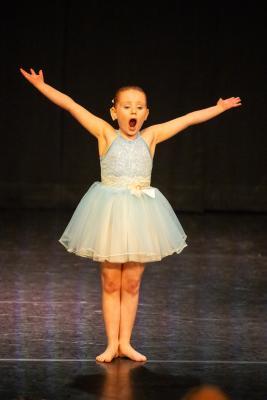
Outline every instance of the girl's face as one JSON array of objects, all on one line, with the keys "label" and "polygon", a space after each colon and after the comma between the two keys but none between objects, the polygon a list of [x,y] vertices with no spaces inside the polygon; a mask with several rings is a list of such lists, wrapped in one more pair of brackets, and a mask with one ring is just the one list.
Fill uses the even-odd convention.
[{"label": "girl's face", "polygon": [[129,135],[133,135],[138,132],[141,128],[144,122],[147,118],[149,113],[146,103],[146,98],[145,94],[138,90],[133,89],[129,89],[120,92],[118,100],[115,106],[110,109],[113,120],[117,119],[119,127],[124,133]]}]

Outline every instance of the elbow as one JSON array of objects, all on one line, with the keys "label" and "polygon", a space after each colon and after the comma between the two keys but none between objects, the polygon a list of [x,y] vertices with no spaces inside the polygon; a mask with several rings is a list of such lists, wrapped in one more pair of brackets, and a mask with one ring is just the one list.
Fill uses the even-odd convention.
[{"label": "elbow", "polygon": [[185,128],[187,128],[198,123],[196,116],[192,113],[188,113],[186,116],[185,121]]}]

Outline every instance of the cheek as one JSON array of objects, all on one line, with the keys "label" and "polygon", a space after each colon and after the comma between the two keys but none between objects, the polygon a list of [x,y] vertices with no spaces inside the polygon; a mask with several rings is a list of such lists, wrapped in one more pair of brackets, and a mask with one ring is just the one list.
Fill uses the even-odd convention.
[{"label": "cheek", "polygon": [[117,113],[118,117],[123,118],[124,118],[128,115],[127,114],[124,110],[118,110]]},{"label": "cheek", "polygon": [[143,117],[143,119],[146,119],[148,115],[148,113],[146,112],[144,112]]},{"label": "cheek", "polygon": [[124,113],[120,113],[120,118],[124,120],[128,118],[128,116]]}]

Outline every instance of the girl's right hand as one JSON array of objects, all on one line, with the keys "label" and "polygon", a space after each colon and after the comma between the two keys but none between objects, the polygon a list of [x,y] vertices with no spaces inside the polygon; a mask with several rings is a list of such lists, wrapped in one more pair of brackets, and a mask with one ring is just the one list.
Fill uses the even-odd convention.
[{"label": "girl's right hand", "polygon": [[21,68],[20,69],[20,70],[23,76],[33,85],[37,87],[38,86],[43,83],[44,83],[44,79],[42,70],[39,70],[39,74],[36,74],[34,70],[31,67],[30,69],[31,73],[26,72],[26,71]]}]

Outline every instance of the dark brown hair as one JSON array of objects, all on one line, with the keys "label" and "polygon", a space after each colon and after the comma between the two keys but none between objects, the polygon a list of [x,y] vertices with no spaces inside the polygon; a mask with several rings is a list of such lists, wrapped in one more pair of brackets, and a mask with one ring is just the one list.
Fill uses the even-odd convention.
[{"label": "dark brown hair", "polygon": [[112,100],[113,106],[116,106],[117,103],[119,98],[120,93],[124,91],[132,89],[135,90],[142,92],[145,96],[147,102],[147,96],[145,92],[140,86],[130,85],[128,86],[123,86],[118,89],[115,93],[115,95],[113,99]]}]

